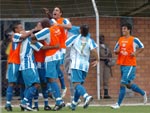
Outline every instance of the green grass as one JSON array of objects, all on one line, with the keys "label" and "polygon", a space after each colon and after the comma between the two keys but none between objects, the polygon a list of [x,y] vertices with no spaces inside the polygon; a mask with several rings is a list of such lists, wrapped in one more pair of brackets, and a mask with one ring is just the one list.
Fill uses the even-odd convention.
[{"label": "green grass", "polygon": [[[119,109],[111,109],[110,107],[106,106],[105,107],[101,106],[95,106],[97,107],[90,106],[89,108],[85,109],[84,109],[81,107],[77,107],[76,111],[72,111],[68,108],[63,108],[62,110],[58,111],[55,112],[60,113],[72,113],[70,112],[77,113],[150,113],[150,106],[123,106]],[[20,108],[13,108],[13,112],[11,113],[24,113],[20,111]],[[40,111],[37,112],[42,113],[49,113],[53,111],[44,111],[43,108],[40,108]],[[2,113],[8,113],[6,110],[2,109]]]}]

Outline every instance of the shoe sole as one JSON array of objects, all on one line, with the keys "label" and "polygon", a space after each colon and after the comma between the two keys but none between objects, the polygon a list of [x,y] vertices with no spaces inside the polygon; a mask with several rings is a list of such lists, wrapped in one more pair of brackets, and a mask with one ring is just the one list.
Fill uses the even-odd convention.
[{"label": "shoe sole", "polygon": [[25,105],[21,104],[20,103],[20,107],[21,107],[29,111],[35,111],[35,110]]},{"label": "shoe sole", "polygon": [[83,106],[84,109],[88,108],[89,105],[92,100],[93,102],[93,97],[91,97],[87,103]]}]

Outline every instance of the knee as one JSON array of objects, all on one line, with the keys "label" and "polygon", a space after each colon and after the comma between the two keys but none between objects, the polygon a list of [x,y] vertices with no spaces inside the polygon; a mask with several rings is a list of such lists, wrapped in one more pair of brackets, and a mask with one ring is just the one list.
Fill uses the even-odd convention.
[{"label": "knee", "polygon": [[126,87],[126,84],[120,84],[120,87]]}]

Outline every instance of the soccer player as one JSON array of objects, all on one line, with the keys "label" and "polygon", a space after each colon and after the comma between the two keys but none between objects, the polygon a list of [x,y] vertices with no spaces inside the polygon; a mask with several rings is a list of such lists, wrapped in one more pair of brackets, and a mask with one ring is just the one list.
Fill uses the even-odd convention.
[{"label": "soccer player", "polygon": [[66,47],[65,42],[67,38],[67,30],[71,29],[72,26],[70,21],[66,18],[64,18],[62,17],[63,13],[63,11],[61,7],[55,6],[57,7],[54,7],[52,14],[53,15],[50,15],[49,10],[46,8],[44,8],[45,12],[49,18],[50,19],[50,23],[54,25],[56,25],[60,27],[60,30],[62,34],[62,37],[60,37],[60,44],[61,50],[60,50],[62,54],[62,59],[60,63],[59,79],[61,84],[62,93],[61,96],[64,97],[66,93],[67,89],[66,84],[65,86],[64,76],[65,72],[64,67],[63,63],[64,65],[64,56],[66,52]]},{"label": "soccer player", "polygon": [[[71,74],[70,65],[71,61],[70,56],[70,52],[71,48],[69,46],[68,48],[67,46],[65,55],[64,60],[64,66],[66,75],[68,75],[68,78],[70,86],[71,100],[72,101],[73,101],[74,95],[74,89],[73,84],[71,80]],[[74,35],[79,35],[80,33],[80,27],[78,26],[72,26],[72,28],[68,30],[68,38]],[[80,101],[81,103],[81,100]]]},{"label": "soccer player", "polygon": [[68,39],[67,38],[66,45],[67,47],[71,47],[70,55],[71,61],[70,67],[71,69],[71,81],[73,82],[75,91],[74,94],[74,98],[70,107],[73,110],[77,109],[76,108],[78,99],[79,99],[81,95],[85,100],[83,107],[83,108],[87,108],[92,100],[93,100],[93,97],[88,94],[84,86],[83,85],[85,79],[88,71],[89,67],[90,52],[92,52],[96,60],[92,62],[92,65],[93,67],[97,65],[99,60],[98,61],[98,56],[96,48],[97,48],[97,44],[95,43],[93,39],[92,40],[89,33],[89,29],[88,25],[81,25],[80,30],[81,33],[78,35],[73,36]]},{"label": "soccer player", "polygon": [[[44,110],[47,111],[51,110],[51,108],[48,103],[48,93],[47,89],[48,90],[46,77],[45,76],[45,64],[44,66],[45,62],[44,64],[45,58],[45,50],[42,50],[42,49],[38,51],[34,51],[34,54],[36,65],[38,72],[40,80],[41,87],[43,96],[44,98]],[[38,100],[39,92],[37,91],[35,96],[34,97],[34,105],[33,109],[39,111]],[[42,23],[38,22],[36,28],[36,29],[41,30],[43,29],[41,24]],[[45,42],[41,42],[42,44]]]},{"label": "soccer player", "polygon": [[[8,87],[6,93],[7,93],[6,96],[6,101],[7,99],[6,103],[5,108],[7,111],[12,111],[11,101],[12,99],[13,93],[13,89],[18,79],[21,75],[19,70],[20,64],[20,49],[21,41],[31,35],[32,31],[24,34],[20,34],[20,31],[24,30],[23,29],[23,27],[21,23],[14,23],[12,30],[13,30],[14,34],[13,33],[12,43],[10,47],[10,51],[8,59],[8,67],[7,71],[8,79]],[[16,41],[19,37],[20,39],[20,41]]]},{"label": "soccer player", "polygon": [[[57,82],[58,75],[59,71],[60,61],[62,58],[59,48],[57,48],[50,50],[46,50],[45,53],[46,57],[45,55],[45,61],[46,75],[48,82],[48,87],[51,93],[52,90],[53,96],[54,96],[56,100],[56,104],[54,108],[52,109],[56,111],[61,109],[61,108],[65,106],[63,101],[61,97],[59,86]],[[52,46],[59,45],[60,41],[59,41],[61,34],[60,30],[58,26],[52,26],[50,27],[49,19],[43,19],[41,22],[41,24],[44,29],[43,29],[40,31],[36,33],[35,34],[36,39],[39,40],[44,40],[44,43],[47,45]],[[42,25],[47,25],[45,26]]]},{"label": "soccer player", "polygon": [[132,28],[131,24],[127,23],[126,23],[122,25],[122,34],[123,36],[119,38],[119,39],[116,45],[115,44],[114,53],[118,55],[117,64],[120,65],[121,77],[120,87],[120,91],[117,103],[116,104],[111,106],[113,109],[117,109],[121,107],[120,106],[125,96],[126,91],[126,87],[130,89],[135,92],[136,92],[140,94],[144,97],[144,104],[146,104],[147,100],[147,96],[145,91],[140,88],[137,84],[133,83],[134,78],[135,80],[136,74],[136,56],[143,51],[144,47],[143,43],[136,37],[132,36],[131,34]]}]

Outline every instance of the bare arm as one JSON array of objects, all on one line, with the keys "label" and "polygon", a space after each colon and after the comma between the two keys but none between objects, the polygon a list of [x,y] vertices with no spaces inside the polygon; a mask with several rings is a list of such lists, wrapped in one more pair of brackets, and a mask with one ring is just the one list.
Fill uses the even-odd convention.
[{"label": "bare arm", "polygon": [[98,64],[99,60],[97,50],[95,49],[94,48],[91,52],[91,53],[95,58],[94,62],[93,60],[92,63],[91,62],[92,66],[93,67],[94,67]]},{"label": "bare arm", "polygon": [[19,32],[22,34],[20,38],[23,39],[27,38],[27,37],[31,36],[31,34],[36,30],[34,29],[30,30],[29,32],[23,31]]},{"label": "bare arm", "polygon": [[143,51],[144,51],[144,48],[140,48],[138,49],[134,52],[131,53],[131,56],[135,57],[136,56]]},{"label": "bare arm", "polygon": [[57,24],[57,25],[69,30],[70,29],[72,28],[72,24],[70,23],[68,24]]},{"label": "bare arm", "polygon": [[60,45],[58,44],[54,46],[44,46],[40,49],[44,50],[57,49],[61,48],[60,47]]}]

